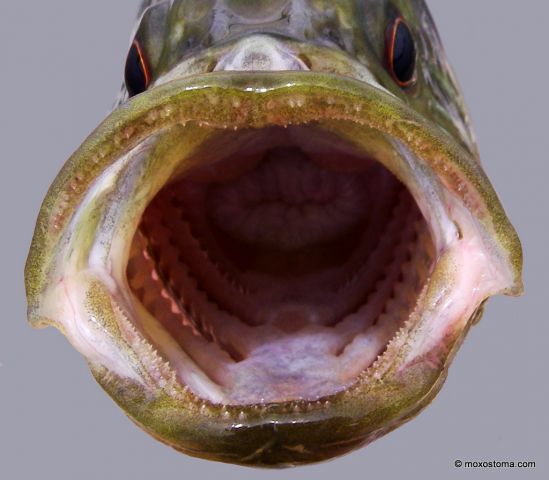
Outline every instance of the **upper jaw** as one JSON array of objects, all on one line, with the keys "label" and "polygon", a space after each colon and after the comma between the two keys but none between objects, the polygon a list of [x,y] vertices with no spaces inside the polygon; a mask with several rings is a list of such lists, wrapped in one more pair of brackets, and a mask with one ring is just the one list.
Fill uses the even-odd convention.
[{"label": "upper jaw", "polygon": [[[139,330],[127,320],[137,312],[124,279],[130,240],[147,205],[170,178],[205,160],[192,154],[218,131],[315,122],[383,162],[409,189],[428,220],[438,253],[437,265],[414,313],[377,363],[362,376],[359,382],[343,394],[308,408],[308,421],[340,417],[362,438],[377,436],[414,413],[432,398],[442,381],[446,369],[483,300],[497,293],[520,294],[521,251],[519,241],[481,167],[455,140],[378,87],[331,75],[294,72],[290,73],[217,74],[170,82],[134,99],[114,112],[88,139],[74,155],[55,182],[43,206],[26,271],[30,321],[37,326],[52,324],[60,328],[87,358],[104,387],[117,397],[110,379],[114,377],[156,398],[167,396],[206,414],[201,425],[214,437],[217,431],[241,413],[227,409],[221,418],[212,403],[199,401],[178,382],[165,358],[174,364],[182,360],[170,346],[163,359],[152,351]],[[162,422],[162,410],[147,414],[127,396],[116,399],[141,423],[153,430]],[[278,423],[306,422],[302,408],[293,413],[290,405],[265,406]],[[260,424],[266,411],[246,411],[246,422]],[[188,411],[171,405],[172,414],[187,419]],[[193,425],[189,424],[180,435],[192,437]]]},{"label": "upper jaw", "polygon": [[[414,169],[417,176],[430,177],[440,189],[454,196],[477,220],[485,238],[493,240],[492,252],[508,270],[509,279],[499,292],[517,295],[522,292],[522,253],[519,239],[486,175],[474,157],[466,151],[448,134],[377,86],[334,75],[308,72],[271,72],[267,73],[216,73],[169,82],[133,99],[113,112],[90,136],[69,160],[51,187],[42,207],[26,270],[26,281],[32,314],[43,291],[60,238],[70,222],[72,215],[100,174],[109,169],[114,176],[134,149],[156,149],[160,155],[163,148],[175,158],[171,164],[163,160],[159,169],[152,163],[147,166],[155,181],[147,177],[150,192],[158,189],[180,163],[180,158],[189,154],[216,130],[258,128],[273,125],[303,124],[317,121],[347,121],[353,128],[343,127],[336,133],[367,145],[367,134],[372,131],[384,134],[397,148],[410,153],[396,159],[387,157],[387,166],[411,189]],[[162,136],[170,137],[170,128],[174,137],[181,134],[175,147],[154,140]],[[337,122],[333,122],[327,128],[337,130]]]}]

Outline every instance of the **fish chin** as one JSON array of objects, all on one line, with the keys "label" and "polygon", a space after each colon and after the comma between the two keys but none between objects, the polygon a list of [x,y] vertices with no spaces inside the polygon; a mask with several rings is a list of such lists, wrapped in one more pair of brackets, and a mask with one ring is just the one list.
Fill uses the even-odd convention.
[{"label": "fish chin", "polygon": [[289,466],[328,459],[371,441],[417,414],[437,394],[452,358],[487,297],[500,293],[520,294],[520,244],[478,162],[451,137],[382,89],[333,75],[291,73],[217,74],[165,83],[114,112],[72,157],[52,188],[42,211],[26,271],[31,320],[36,326],[56,325],[87,359],[97,380],[136,423],[160,440],[188,454],[237,464]]}]

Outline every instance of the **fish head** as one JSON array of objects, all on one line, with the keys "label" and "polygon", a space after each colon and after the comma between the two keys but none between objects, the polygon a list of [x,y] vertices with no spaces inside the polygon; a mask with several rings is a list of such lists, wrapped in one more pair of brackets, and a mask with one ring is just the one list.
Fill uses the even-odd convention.
[{"label": "fish head", "polygon": [[[161,77],[161,82],[174,78],[215,71],[307,71],[333,73],[350,77],[386,89],[439,126],[445,128],[467,148],[472,155],[479,156],[462,95],[445,53],[429,10],[423,1],[362,1],[350,0],[334,2],[281,0],[265,2],[253,1],[218,2],[213,0],[198,2],[192,1],[174,1],[145,2],[134,38],[143,46],[153,80]],[[413,80],[404,87],[391,74],[388,64],[388,48],[394,37],[397,20],[403,20],[413,35],[416,49],[416,58]]]},{"label": "fish head", "polygon": [[161,441],[189,455],[236,464],[259,466],[293,466],[329,459],[369,443],[406,422],[428,405],[442,386],[452,360],[471,326],[480,318],[486,300],[496,294],[520,295],[522,258],[520,242],[482,168],[464,102],[424,1],[225,0],[145,2],[133,37],[125,71],[125,82],[117,107],[70,158],[54,182],[42,206],[25,272],[30,321],[35,327],[56,326],[85,357],[95,378],[136,424]]}]

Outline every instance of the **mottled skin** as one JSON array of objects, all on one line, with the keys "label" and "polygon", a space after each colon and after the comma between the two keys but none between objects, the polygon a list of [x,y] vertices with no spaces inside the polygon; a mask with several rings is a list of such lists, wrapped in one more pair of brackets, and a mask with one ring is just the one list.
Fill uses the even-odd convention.
[{"label": "mottled skin", "polygon": [[[216,49],[254,33],[269,34],[296,43],[297,50],[308,58],[312,70],[345,73],[356,77],[357,73],[350,71],[348,64],[352,62],[368,68],[378,82],[417,111],[449,131],[463,143],[473,155],[478,156],[461,93],[446,58],[432,19],[424,1],[340,0],[336,2],[324,0],[234,1],[210,0],[200,1],[176,1],[170,9],[169,2],[155,2],[158,6],[146,14],[136,34],[139,39],[147,45],[153,74],[157,77],[173,69],[184,60],[192,61],[192,72],[206,72],[220,58]],[[417,84],[410,90],[402,91],[385,69],[385,39],[387,24],[398,14],[402,15],[413,28],[419,44],[420,63]]]},{"label": "mottled skin", "polygon": [[[37,326],[54,325],[67,333],[63,320],[50,315],[44,297],[65,257],[60,252],[71,217],[95,178],[130,149],[163,128],[167,133],[163,148],[169,151],[187,121],[203,122],[202,133],[188,133],[193,139],[227,127],[262,127],[283,122],[302,123],[318,120],[334,131],[329,119],[339,119],[354,127],[354,141],[361,145],[360,131],[367,127],[400,140],[439,178],[446,189],[455,194],[480,222],[484,233],[494,243],[494,251],[512,273],[512,281],[486,296],[498,293],[521,293],[521,245],[481,167],[462,98],[425,4],[419,0],[337,0],[251,1],[241,0],[146,2],[136,35],[147,51],[153,77],[158,83],[150,91],[128,102],[123,91],[122,103],[71,158],[55,182],[44,202],[26,269],[30,321]],[[346,392],[316,401],[226,408],[201,400],[178,383],[166,363],[148,348],[101,283],[89,280],[85,299],[90,317],[116,346],[142,381],[121,377],[95,358],[88,358],[95,378],[133,420],[158,439],[190,455],[245,465],[288,466],[325,460],[368,443],[407,421],[428,405],[442,386],[450,363],[471,325],[480,317],[482,309],[474,304],[466,316],[456,321],[436,347],[418,357],[410,357],[425,328],[419,313],[390,344],[388,352]],[[210,73],[238,42],[257,34],[265,35],[287,46],[312,71],[238,74],[231,72]],[[418,50],[417,84],[407,90],[400,89],[387,72],[384,59],[386,26],[396,15],[402,15],[414,31]],[[440,259],[436,274],[422,299],[425,312],[435,303],[440,283],[452,278],[459,267],[451,257]],[[160,152],[150,161],[142,175],[168,168],[170,155]],[[76,235],[86,236],[102,218],[102,205],[87,214],[86,227]],[[298,110],[288,107],[287,98],[306,98],[306,105]],[[81,241],[77,258],[85,259],[89,247]],[[136,216],[131,208],[124,218]],[[216,100],[215,108],[211,108],[212,94]]]}]

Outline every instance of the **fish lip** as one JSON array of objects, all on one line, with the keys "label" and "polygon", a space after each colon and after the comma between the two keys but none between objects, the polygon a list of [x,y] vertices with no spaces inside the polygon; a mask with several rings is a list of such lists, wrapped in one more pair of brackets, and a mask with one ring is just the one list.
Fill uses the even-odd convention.
[{"label": "fish lip", "polygon": [[[90,137],[71,159],[54,184],[44,203],[26,269],[26,281],[31,321],[38,325],[52,323],[52,319],[43,316],[43,294],[59,259],[56,253],[73,213],[88,190],[95,175],[112,165],[124,154],[167,125],[186,122],[201,122],[211,127],[237,124],[255,127],[292,116],[294,122],[298,122],[300,115],[309,120],[329,115],[334,118],[359,120],[365,125],[385,131],[420,155],[422,160],[444,180],[446,187],[472,209],[498,246],[498,254],[513,272],[512,279],[502,291],[517,295],[522,289],[520,278],[522,257],[518,239],[480,166],[450,135],[430,123],[393,96],[372,86],[333,75],[295,72],[291,73],[213,74],[172,81],[132,100],[115,111]],[[289,405],[269,405],[246,413],[246,423],[250,429],[264,428],[266,417],[279,427],[298,421],[304,423],[325,422],[338,415],[348,419],[348,430],[354,429],[351,420],[361,419],[361,439],[376,438],[414,414],[432,398],[442,383],[447,366],[463,338],[469,323],[462,330],[453,332],[445,344],[429,352],[427,360],[408,363],[406,372],[399,368],[402,355],[396,352],[366,393],[363,384],[326,401],[314,402],[310,411],[300,408],[297,414],[288,411]],[[114,384],[124,384],[128,379],[119,378],[113,383],[111,374],[106,373],[100,364],[91,360],[92,370],[104,388],[147,430],[159,431],[150,425],[160,421],[160,413],[153,420],[134,404],[136,399],[118,398]],[[216,425],[206,425],[212,437],[228,431],[238,439],[240,434],[234,428],[239,409],[226,408],[227,416],[215,406],[197,401],[184,392],[185,397],[199,413],[203,409],[216,418]],[[464,177],[472,188],[467,192],[460,191],[454,176],[458,173]],[[401,393],[403,400],[398,408],[387,392],[391,388]],[[257,95],[276,98],[273,108],[267,108],[268,100],[262,98],[263,112],[257,105]],[[217,110],[211,113],[205,112],[204,105],[214,97],[218,99]],[[288,99],[301,97],[312,103],[307,106],[289,105]],[[382,423],[379,419],[379,410],[387,410]],[[456,168],[444,171],[445,161]],[[130,382],[129,390],[141,388]],[[476,208],[471,198],[481,201]],[[275,103],[283,99],[285,103],[283,107]],[[158,398],[169,399],[157,392]],[[218,451],[216,458],[223,457]]]}]

